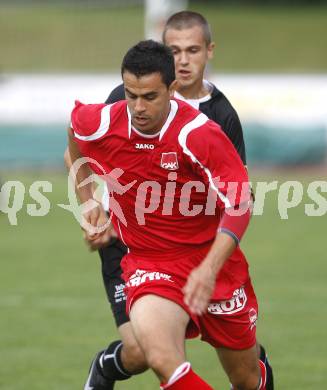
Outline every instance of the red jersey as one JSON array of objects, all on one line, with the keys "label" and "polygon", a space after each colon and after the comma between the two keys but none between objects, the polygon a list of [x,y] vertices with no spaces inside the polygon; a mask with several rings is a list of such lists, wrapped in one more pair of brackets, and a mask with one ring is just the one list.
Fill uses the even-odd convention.
[{"label": "red jersey", "polygon": [[[169,260],[176,261],[181,257],[185,258],[198,257],[201,262],[215,238],[220,220],[221,210],[239,205],[242,194],[242,184],[248,191],[248,179],[246,170],[239,156],[230,141],[217,124],[184,102],[177,100],[171,100],[170,112],[162,129],[152,136],[143,134],[133,128],[126,100],[111,104],[84,105],[77,102],[72,114],[72,126],[76,141],[83,156],[96,160],[101,167],[91,163],[91,168],[100,175],[107,174],[108,188],[110,196],[110,209],[113,213],[113,223],[117,232],[133,256],[152,261]],[[228,275],[225,280],[229,290],[244,283],[248,278],[247,262],[238,246],[219,273]],[[232,278],[236,282],[230,284]]]}]

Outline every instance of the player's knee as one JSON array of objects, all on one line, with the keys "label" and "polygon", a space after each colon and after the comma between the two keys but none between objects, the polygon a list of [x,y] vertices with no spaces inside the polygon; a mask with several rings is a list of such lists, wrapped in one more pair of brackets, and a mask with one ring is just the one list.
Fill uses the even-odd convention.
[{"label": "player's knee", "polygon": [[127,341],[123,340],[123,347],[128,355],[134,358],[140,359],[144,358],[145,360],[143,352],[136,340],[132,339],[130,339]]},{"label": "player's knee", "polygon": [[163,376],[166,370],[167,365],[169,365],[171,360],[171,355],[167,350],[163,349],[156,348],[149,351],[148,350],[147,357],[147,362],[149,366],[152,369],[158,374]]}]

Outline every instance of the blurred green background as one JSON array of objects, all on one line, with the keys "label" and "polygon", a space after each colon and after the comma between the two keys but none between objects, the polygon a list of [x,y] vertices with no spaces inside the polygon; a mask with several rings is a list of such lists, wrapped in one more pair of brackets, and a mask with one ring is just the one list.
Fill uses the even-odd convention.
[{"label": "blurred green background", "polygon": [[[65,124],[51,128],[52,124],[7,124],[0,121],[0,179],[3,183],[12,180],[20,181],[26,190],[17,226],[11,226],[5,213],[0,213],[0,388],[8,390],[55,390],[82,389],[93,354],[117,336],[102,284],[97,254],[89,254],[83,243],[79,226],[72,215],[56,206],[67,201],[67,179],[61,159],[65,142]],[[243,123],[248,148],[250,173],[255,187],[257,181],[299,181],[305,190],[305,196],[301,203],[289,212],[289,220],[280,220],[277,192],[268,193],[263,215],[254,217],[243,243],[250,265],[254,283],[261,307],[258,334],[268,351],[275,370],[277,390],[308,390],[326,387],[327,349],[324,336],[327,317],[324,301],[327,294],[326,277],[326,213],[320,217],[307,217],[304,212],[304,203],[313,203],[306,195],[307,184],[316,180],[326,181],[324,129],[312,134],[310,154],[323,152],[318,160],[311,160],[309,168],[305,162],[286,167],[263,169],[261,163],[253,158],[250,134],[257,134],[262,149],[267,143],[262,128]],[[37,74],[53,73],[72,74],[117,73],[123,55],[128,47],[143,38],[144,16],[142,1],[0,1],[0,95],[2,77],[18,73]],[[327,7],[324,1],[276,1],[272,2],[236,1],[191,1],[188,8],[201,12],[210,21],[217,49],[210,71],[225,74],[279,73],[296,74],[327,74]],[[217,389],[228,389],[228,383],[212,350],[200,341],[187,342],[188,355],[195,368]],[[52,182],[52,192],[46,195],[52,205],[46,217],[31,217],[26,213],[27,205],[35,202],[27,192],[35,179]],[[156,380],[150,372],[117,385],[118,390],[144,389],[149,390],[158,388]],[[287,128],[272,133],[271,138],[275,137],[280,152],[288,141],[283,141]],[[30,148],[34,156],[33,164],[29,166],[23,158]],[[45,127],[49,127],[44,138],[37,136]],[[17,91],[17,101],[28,98]],[[326,191],[320,194],[326,201]],[[302,146],[295,142],[294,149]]]},{"label": "blurred green background", "polygon": [[[143,6],[126,6],[122,0],[120,7],[110,5],[110,1],[97,2],[69,1],[64,4],[58,1],[30,2],[35,5],[28,6],[29,1],[15,3],[11,1],[0,5],[0,43],[1,51],[0,70],[4,72],[106,72],[110,71],[117,72],[126,49],[143,38],[144,22]],[[190,1],[190,9],[201,12],[210,22],[217,47],[217,53],[211,65],[215,71],[230,72],[327,72],[327,65],[326,37],[327,33],[327,5],[315,5],[314,1],[307,2],[307,6],[298,6],[299,2],[272,2],[264,7],[248,1],[239,2],[221,1]]]}]

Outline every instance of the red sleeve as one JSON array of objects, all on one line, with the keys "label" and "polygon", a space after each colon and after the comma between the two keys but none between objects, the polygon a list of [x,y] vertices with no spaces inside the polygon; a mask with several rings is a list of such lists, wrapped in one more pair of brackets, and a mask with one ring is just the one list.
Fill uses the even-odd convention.
[{"label": "red sleeve", "polygon": [[210,188],[217,193],[218,204],[221,209],[236,208],[241,204],[248,204],[250,197],[250,187],[249,185],[247,171],[232,143],[217,124],[210,120],[205,122],[202,126],[198,127],[184,135],[185,140],[184,145],[184,152],[189,155],[197,170],[210,185]]},{"label": "red sleeve", "polygon": [[74,139],[78,146],[80,152],[83,157],[89,159],[88,163],[91,169],[96,173],[102,175],[106,172],[102,167],[101,155],[98,153],[99,144],[109,129],[110,121],[110,110],[111,106],[102,103],[100,104],[83,104],[76,100],[75,106],[71,114],[71,128],[73,129]]},{"label": "red sleeve", "polygon": [[103,103],[99,104],[84,104],[78,101],[75,101],[75,106],[71,114],[71,126],[74,131],[75,138],[76,138],[82,141],[91,141],[99,138],[105,134],[108,131],[110,123],[110,106]]},{"label": "red sleeve", "polygon": [[243,204],[239,210],[241,212],[236,215],[232,215],[227,212],[228,210],[223,211],[219,225],[218,232],[222,232],[232,237],[237,245],[238,245],[242,238],[246,230],[250,220],[251,216],[250,209],[248,205]]}]

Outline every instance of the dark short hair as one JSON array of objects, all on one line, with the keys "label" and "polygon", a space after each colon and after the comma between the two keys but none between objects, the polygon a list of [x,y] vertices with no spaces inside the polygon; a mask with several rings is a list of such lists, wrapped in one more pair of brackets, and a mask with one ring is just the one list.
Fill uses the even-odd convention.
[{"label": "dark short hair", "polygon": [[181,30],[194,27],[194,26],[198,26],[202,29],[204,38],[207,46],[212,42],[211,30],[210,26],[206,19],[200,14],[196,12],[190,11],[182,11],[174,14],[170,16],[165,25],[162,37],[163,42],[165,42],[165,36],[168,29],[172,29]]},{"label": "dark short hair", "polygon": [[126,71],[130,72],[138,78],[142,76],[154,73],[160,73],[164,84],[165,84],[168,88],[175,79],[175,73],[174,58],[170,48],[158,42],[151,40],[144,40],[146,41],[141,41],[136,45],[129,49],[123,59],[121,67],[121,76]]}]

